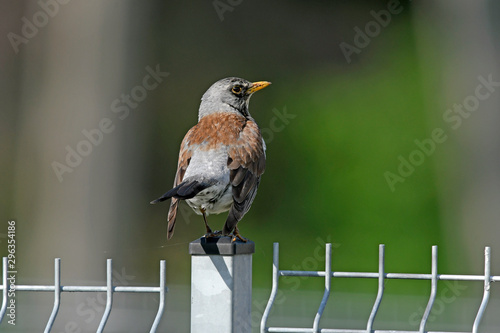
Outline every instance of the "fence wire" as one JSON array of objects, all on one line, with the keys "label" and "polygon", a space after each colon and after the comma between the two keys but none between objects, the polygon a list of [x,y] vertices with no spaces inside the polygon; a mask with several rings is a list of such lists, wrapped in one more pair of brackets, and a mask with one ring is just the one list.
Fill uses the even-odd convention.
[{"label": "fence wire", "polygon": [[[273,273],[271,294],[262,318],[260,328],[261,333],[271,332],[296,333],[308,332],[317,333],[469,333],[471,332],[441,331],[426,331],[426,324],[433,307],[437,292],[437,284],[439,280],[458,281],[484,281],[483,297],[472,327],[472,333],[479,333],[478,329],[489,301],[491,282],[500,281],[500,276],[491,276],[491,247],[485,247],[485,264],[484,275],[465,275],[437,274],[438,246],[432,246],[432,263],[431,274],[385,273],[385,248],[383,244],[379,245],[379,267],[378,272],[336,272],[331,270],[331,243],[326,243],[325,266],[325,271],[305,271],[283,270],[279,269],[279,243],[273,243]],[[342,329],[320,328],[319,324],[330,295],[331,278],[373,278],[378,279],[378,292],[365,329]],[[384,285],[385,279],[398,279],[431,280],[431,290],[429,300],[421,319],[418,331],[390,330],[374,330],[373,325],[384,294]],[[286,276],[311,277],[321,277],[325,279],[325,287],[324,294],[311,327],[268,327],[267,322],[278,292],[279,278]]]},{"label": "fence wire", "polygon": [[107,281],[106,286],[67,286],[61,285],[61,259],[56,257],[54,268],[54,285],[19,285],[11,286],[8,282],[8,273],[14,273],[8,271],[8,258],[4,256],[2,266],[2,284],[0,288],[3,294],[2,303],[0,310],[0,324],[5,316],[7,309],[8,297],[9,291],[23,291],[50,292],[54,292],[54,303],[51,314],[45,328],[44,333],[50,333],[52,328],[60,307],[61,292],[106,292],[107,296],[105,309],[97,331],[99,333],[103,332],[106,324],[111,313],[113,301],[113,294],[118,292],[133,293],[159,293],[159,304],[157,313],[154,321],[150,329],[150,333],[156,332],[165,309],[165,295],[168,290],[166,286],[166,265],[165,260],[160,260],[160,283],[159,287],[130,286],[114,286],[112,279],[112,259],[107,259]]}]

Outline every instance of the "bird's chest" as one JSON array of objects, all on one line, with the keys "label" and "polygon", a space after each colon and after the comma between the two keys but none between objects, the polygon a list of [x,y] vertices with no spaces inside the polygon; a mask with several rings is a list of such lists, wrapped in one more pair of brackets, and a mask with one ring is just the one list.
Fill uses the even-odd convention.
[{"label": "bird's chest", "polygon": [[186,200],[188,204],[196,213],[200,214],[200,208],[208,214],[218,214],[229,210],[233,202],[232,192],[232,188],[229,183],[225,184],[219,183],[204,190],[199,193],[194,197]]},{"label": "bird's chest", "polygon": [[200,208],[211,214],[217,214],[229,210],[233,201],[232,192],[232,188],[230,184],[230,172],[228,166],[229,152],[240,136],[245,120],[242,116],[231,114],[219,113],[203,117],[188,135],[186,147],[192,154],[183,180],[192,179],[210,181],[213,185],[197,194],[194,198],[185,201],[198,213]]},{"label": "bird's chest", "polygon": [[221,146],[216,149],[204,150],[199,149],[194,152],[191,158],[191,160],[184,176],[184,179],[191,177],[211,179],[224,184],[229,183],[229,170],[227,166],[228,160],[228,148],[224,146]]},{"label": "bird's chest", "polygon": [[232,188],[230,184],[229,170],[227,166],[228,157],[227,148],[222,147],[219,149],[215,149],[206,151],[200,150],[193,154],[191,161],[185,175],[184,179],[191,177],[195,179],[207,180],[215,184],[199,193],[193,198],[186,200],[189,206],[199,214],[201,208],[208,214],[217,214],[228,211],[233,201],[232,192]]}]

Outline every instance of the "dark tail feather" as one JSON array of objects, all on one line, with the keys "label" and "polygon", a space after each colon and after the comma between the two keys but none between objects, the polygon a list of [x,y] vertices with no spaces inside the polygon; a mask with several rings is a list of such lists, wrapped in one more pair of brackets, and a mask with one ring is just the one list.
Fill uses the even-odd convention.
[{"label": "dark tail feather", "polygon": [[223,228],[223,235],[226,236],[231,234],[238,222],[238,220],[235,216],[235,211],[232,209],[231,209],[228,215],[227,219]]},{"label": "dark tail feather", "polygon": [[235,201],[234,201],[232,206],[230,210],[224,226],[223,229],[223,235],[226,236],[232,233],[234,229],[238,223],[243,217],[245,214],[243,205]]},{"label": "dark tail feather", "polygon": [[188,199],[192,198],[205,189],[211,186],[211,184],[201,183],[195,180],[196,181],[189,181],[183,182],[177,186],[170,190],[164,194],[159,198],[150,202],[151,204],[155,204],[166,200],[171,198],[182,199]]},{"label": "dark tail feather", "polygon": [[210,186],[209,184],[204,183],[200,183],[197,181],[192,181],[190,182],[181,184],[178,188],[176,192],[173,196],[176,198],[183,199],[188,199],[192,198],[197,195],[197,194]]},{"label": "dark tail feather", "polygon": [[201,183],[197,181],[187,181],[182,183],[170,190],[164,194],[159,198],[150,202],[151,204],[155,204],[166,200],[172,198],[167,218],[168,223],[167,230],[167,239],[169,239],[173,236],[176,219],[177,211],[179,200],[184,199],[188,199],[192,198],[205,189],[211,186],[211,184],[205,183]]},{"label": "dark tail feather", "polygon": [[174,229],[175,225],[177,212],[179,201],[178,199],[174,198],[173,197],[170,207],[167,218],[168,223],[167,230],[167,239],[171,239],[174,233]]}]

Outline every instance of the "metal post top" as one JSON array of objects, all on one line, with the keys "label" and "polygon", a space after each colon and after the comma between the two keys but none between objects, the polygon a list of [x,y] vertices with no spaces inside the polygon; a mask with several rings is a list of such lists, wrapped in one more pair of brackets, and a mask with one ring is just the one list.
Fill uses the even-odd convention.
[{"label": "metal post top", "polygon": [[248,239],[246,243],[238,239],[234,243],[229,235],[224,237],[212,237],[208,238],[202,237],[196,240],[192,241],[189,245],[189,253],[192,255],[234,255],[253,254],[255,251],[255,243]]}]

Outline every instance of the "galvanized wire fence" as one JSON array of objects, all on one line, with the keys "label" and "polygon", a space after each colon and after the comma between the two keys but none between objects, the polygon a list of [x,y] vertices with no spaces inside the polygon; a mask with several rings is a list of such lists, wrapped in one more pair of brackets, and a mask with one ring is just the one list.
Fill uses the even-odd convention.
[{"label": "galvanized wire fence", "polygon": [[52,328],[60,307],[61,292],[106,292],[106,304],[104,312],[97,331],[98,333],[103,332],[105,326],[111,313],[113,302],[113,294],[122,292],[127,293],[159,293],[159,304],[156,316],[150,330],[150,333],[156,332],[165,309],[165,295],[167,291],[166,282],[166,265],[164,260],[160,261],[160,283],[159,287],[130,286],[114,286],[112,279],[112,259],[107,259],[107,281],[106,286],[69,286],[61,285],[61,259],[56,257],[54,269],[55,270],[54,285],[10,285],[8,282],[8,273],[18,273],[8,271],[8,258],[4,256],[2,266],[2,284],[0,288],[3,294],[2,303],[0,310],[0,324],[6,314],[8,308],[9,292],[14,291],[54,292],[54,303],[52,311],[45,328],[44,333],[50,333]]},{"label": "galvanized wire fence", "polygon": [[[426,325],[436,300],[439,280],[452,281],[481,281],[484,285],[483,297],[472,326],[472,333],[478,333],[480,324],[486,310],[490,296],[490,287],[492,282],[500,281],[500,276],[491,276],[491,251],[489,247],[485,248],[484,275],[466,275],[438,274],[437,268],[438,258],[437,246],[432,246],[432,266],[430,274],[385,273],[385,249],[383,244],[379,246],[378,272],[341,272],[332,270],[331,259],[332,244],[326,244],[325,263],[325,271],[319,271],[282,270],[279,266],[279,244],[274,242],[273,253],[273,277],[271,294],[260,323],[260,333],[272,332],[357,333],[467,333],[454,331],[426,331]],[[55,259],[55,268],[54,285],[9,285],[8,275],[16,272],[9,272],[7,258],[3,258],[2,269],[2,282],[0,286],[3,296],[0,311],[0,325],[6,315],[8,308],[10,291],[16,291],[53,292],[55,301],[44,331],[47,333],[51,331],[59,310],[62,292],[106,292],[106,305],[97,332],[103,332],[112,310],[114,293],[120,292],[131,293],[159,293],[158,311],[149,332],[156,332],[165,309],[166,279],[166,269],[164,259],[160,263],[160,287],[124,286],[114,286],[112,278],[112,259],[107,259],[107,281],[105,286],[69,286],[61,285],[61,259]],[[331,283],[334,278],[369,278],[378,280],[378,291],[370,314],[366,324],[366,328],[360,329],[326,328],[320,328],[320,322],[329,299]],[[418,280],[429,280],[431,284],[431,290],[427,305],[420,321],[419,329],[415,331],[384,329],[374,329],[374,323],[383,299],[385,282],[389,279]],[[319,277],[324,279],[325,285],[323,297],[310,327],[270,327],[266,325],[278,293],[279,279],[286,276],[305,277]]]},{"label": "galvanized wire fence", "polygon": [[[478,329],[487,307],[490,295],[490,288],[491,282],[500,281],[500,276],[492,276],[490,263],[491,253],[490,247],[485,247],[485,264],[484,275],[464,275],[438,274],[437,269],[438,256],[437,251],[437,246],[432,246],[432,263],[431,274],[385,273],[385,248],[382,243],[379,247],[379,272],[340,272],[332,271],[331,262],[331,243],[326,244],[325,265],[325,271],[314,271],[280,270],[279,265],[279,244],[274,242],[273,253],[273,274],[271,294],[262,318],[260,328],[260,333],[273,332],[283,332],[344,333],[461,333],[467,332],[445,331],[426,331],[426,325],[434,304],[437,292],[437,285],[439,280],[458,281],[482,281],[484,285],[484,291],[482,301],[472,325],[472,333],[479,333]],[[378,279],[378,292],[365,329],[320,328],[319,324],[330,295],[330,290],[332,278],[369,278]],[[426,308],[421,319],[418,331],[386,330],[373,330],[374,322],[384,294],[385,279],[431,280],[431,292]],[[285,276],[308,277],[319,277],[324,278],[325,286],[323,297],[315,317],[312,321],[312,327],[268,327],[267,322],[278,292],[279,278]]]}]

